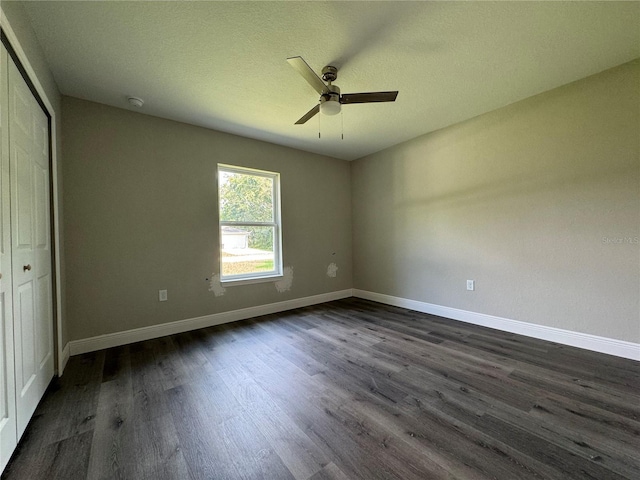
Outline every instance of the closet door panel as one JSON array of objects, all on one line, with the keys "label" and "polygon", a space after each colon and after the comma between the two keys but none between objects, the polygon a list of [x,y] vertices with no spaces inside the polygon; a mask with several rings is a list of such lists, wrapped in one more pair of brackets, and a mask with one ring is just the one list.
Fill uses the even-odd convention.
[{"label": "closet door panel", "polygon": [[16,363],[16,378],[18,393],[18,398],[24,397],[35,378],[37,371],[36,367],[35,340],[34,298],[32,282],[30,280],[18,285],[14,285],[17,294],[15,295],[14,300],[15,340],[19,346],[20,357]]},{"label": "closet door panel", "polygon": [[37,375],[34,283],[33,224],[34,199],[33,176],[33,122],[29,98],[31,94],[12,61],[9,61],[9,122],[10,139],[9,143],[11,182],[11,220],[12,242],[11,250],[13,270],[13,304],[16,396],[16,413],[18,433],[19,438],[38,403],[37,392]]},{"label": "closet door panel", "polygon": [[11,210],[13,285],[14,336],[16,383],[16,412],[18,436],[22,434],[53,374],[53,344],[51,286],[51,258],[49,232],[48,136],[43,134],[48,128],[46,116],[36,101],[14,64],[9,61],[9,143],[11,182]]},{"label": "closet door panel", "polygon": [[35,354],[41,370],[49,361],[53,362],[53,315],[52,292],[52,274],[50,230],[50,194],[48,128],[48,121],[33,98],[32,109],[42,114],[34,116],[34,153],[33,174],[34,196],[34,231],[35,279],[36,317],[37,321],[36,326],[37,349]]},{"label": "closet door panel", "polygon": [[17,238],[14,246],[16,255],[20,249],[28,255],[32,249],[32,219],[31,217],[33,208],[32,199],[32,167],[30,162],[29,153],[24,151],[20,147],[16,147],[14,154],[15,161],[14,164],[16,196],[14,197],[17,203],[15,228],[13,230]]},{"label": "closet door panel", "polygon": [[0,50],[0,275],[0,427],[0,472],[4,469],[17,443],[17,429],[15,403],[14,333],[13,329],[11,268],[10,205],[9,160],[8,98],[7,55],[5,47],[1,45]]},{"label": "closet door panel", "polygon": [[[51,275],[44,275],[37,279],[37,289],[35,298],[37,302],[36,307],[36,316],[39,320],[36,324],[36,357],[38,364],[38,370],[45,369],[48,362],[53,363],[53,353],[52,349],[53,339],[53,333],[52,328],[53,322],[52,313],[53,309],[51,300],[52,296]],[[52,374],[54,369],[51,369]]]},{"label": "closet door panel", "polygon": [[13,335],[11,311],[11,297],[4,288],[0,288],[0,340],[1,344],[0,353],[0,472],[4,469],[17,443],[17,429],[15,403],[15,393],[13,347]]}]

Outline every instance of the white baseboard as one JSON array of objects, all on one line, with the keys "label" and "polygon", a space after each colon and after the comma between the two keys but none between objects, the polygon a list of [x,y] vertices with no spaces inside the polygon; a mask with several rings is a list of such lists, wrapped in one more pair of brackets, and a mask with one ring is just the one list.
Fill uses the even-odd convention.
[{"label": "white baseboard", "polygon": [[348,289],[334,292],[214,314],[93,337],[69,342],[64,348],[59,366],[59,376],[63,372],[70,355],[75,355],[197,329],[308,306],[353,296],[395,306],[513,333],[634,360],[640,361],[640,344],[509,319],[377,293],[356,289]]},{"label": "white baseboard", "polygon": [[588,334],[514,320],[448,307],[372,292],[354,289],[353,296],[390,305],[439,316],[522,335],[598,352],[635,360],[640,360],[640,344]]},{"label": "white baseboard", "polygon": [[75,355],[151,339],[198,329],[246,319],[258,316],[275,313],[345,298],[353,296],[352,289],[338,291],[274,303],[214,314],[171,322],[93,337],[69,342],[68,347],[71,355]]},{"label": "white baseboard", "polygon": [[62,375],[70,357],[70,342],[68,342],[63,349],[60,356],[58,363],[58,373],[57,371],[58,376],[62,376]]}]

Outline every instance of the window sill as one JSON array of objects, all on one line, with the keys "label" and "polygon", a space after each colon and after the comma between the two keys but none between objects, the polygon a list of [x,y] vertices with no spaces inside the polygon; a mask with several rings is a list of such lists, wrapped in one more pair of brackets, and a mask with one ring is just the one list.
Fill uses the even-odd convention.
[{"label": "window sill", "polygon": [[273,275],[260,277],[248,278],[235,279],[221,280],[220,282],[222,286],[227,287],[243,285],[254,284],[258,283],[275,282],[281,280],[284,276],[281,274],[277,274]]}]

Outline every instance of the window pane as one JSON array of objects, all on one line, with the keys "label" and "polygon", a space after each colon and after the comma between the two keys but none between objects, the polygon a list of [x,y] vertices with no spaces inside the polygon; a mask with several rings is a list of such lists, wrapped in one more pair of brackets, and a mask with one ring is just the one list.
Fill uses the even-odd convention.
[{"label": "window pane", "polygon": [[254,222],[274,222],[273,193],[273,178],[225,171],[219,171],[219,180],[220,216],[221,221]]},{"label": "window pane", "polygon": [[258,226],[235,227],[221,226],[222,277],[235,275],[254,274],[262,274],[276,271],[274,247],[275,227]]}]

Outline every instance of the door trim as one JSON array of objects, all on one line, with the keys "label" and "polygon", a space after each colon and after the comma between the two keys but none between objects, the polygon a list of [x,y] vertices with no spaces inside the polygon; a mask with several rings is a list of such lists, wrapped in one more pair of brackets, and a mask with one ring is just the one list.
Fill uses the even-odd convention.
[{"label": "door trim", "polygon": [[62,326],[63,318],[62,314],[61,279],[60,222],[59,210],[60,196],[58,189],[57,133],[56,124],[57,113],[38,78],[27,56],[1,7],[0,8],[0,38],[31,91],[48,118],[49,128],[49,151],[50,185],[51,228],[53,282],[52,300],[54,304],[54,322],[55,326],[54,345],[56,373],[60,377],[64,370],[68,357],[63,354],[64,348],[62,334]]}]

